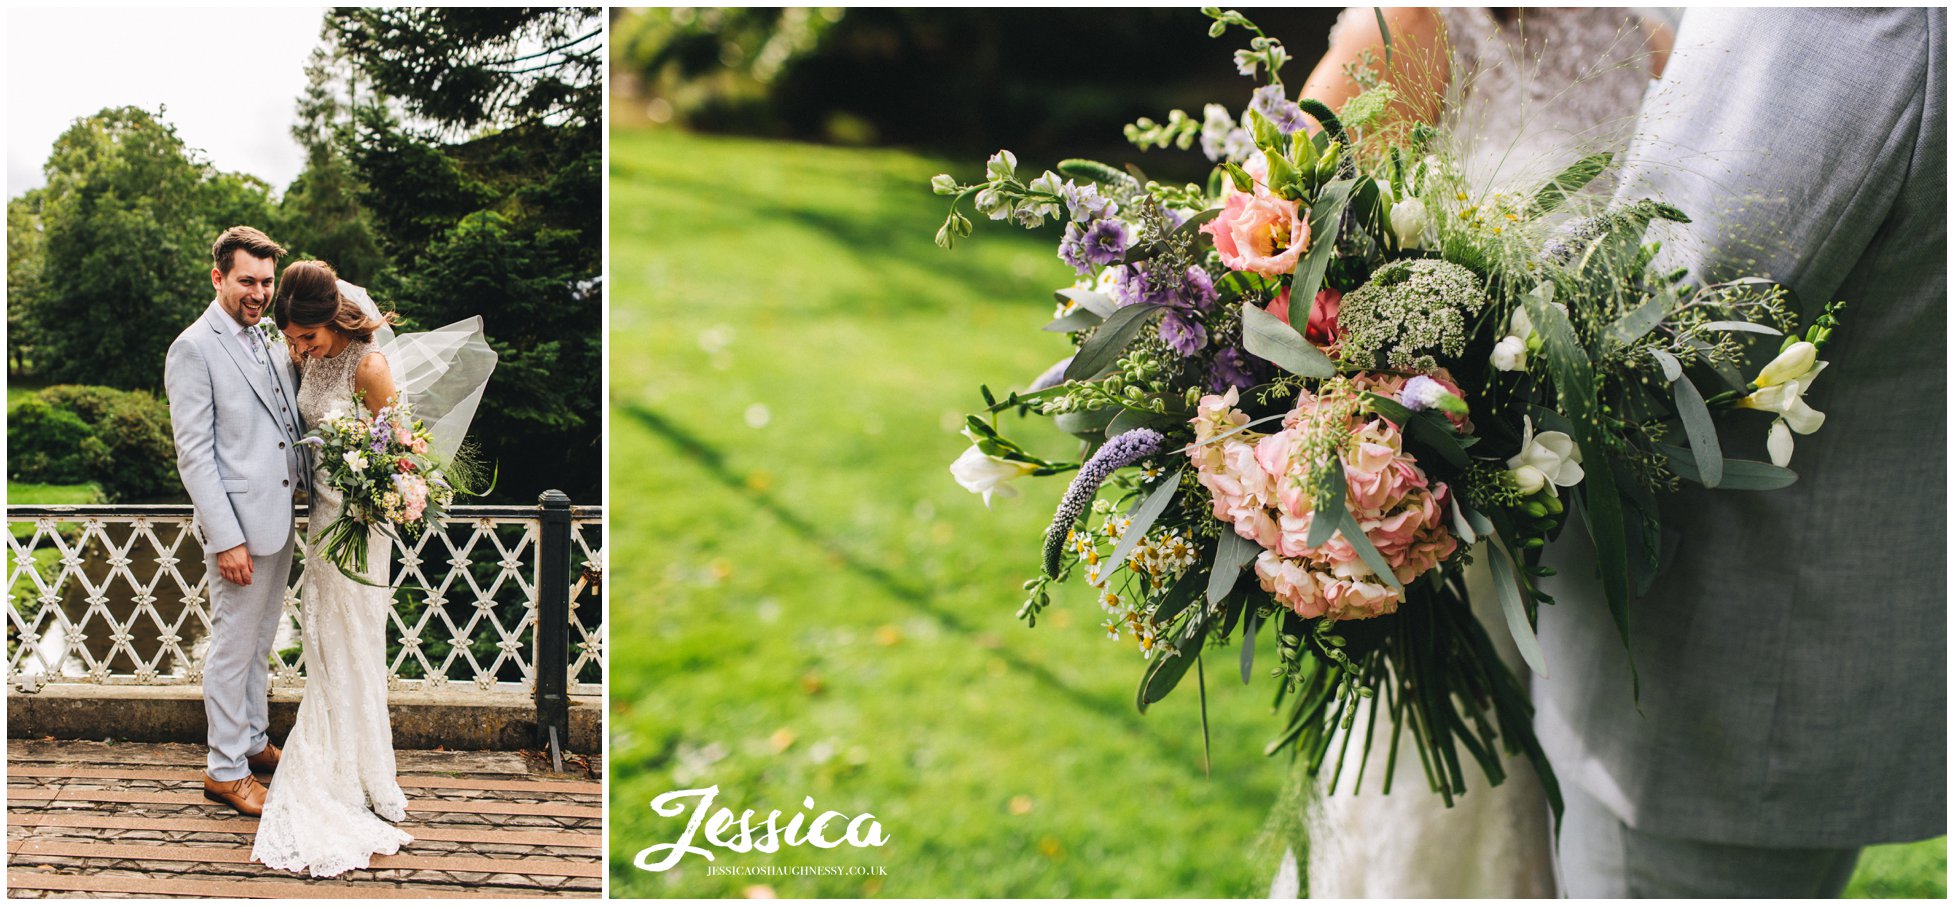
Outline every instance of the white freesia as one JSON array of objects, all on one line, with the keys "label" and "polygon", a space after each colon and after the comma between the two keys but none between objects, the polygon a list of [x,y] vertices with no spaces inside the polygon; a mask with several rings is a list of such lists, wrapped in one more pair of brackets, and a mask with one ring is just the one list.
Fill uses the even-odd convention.
[{"label": "white freesia", "polygon": [[1738,407],[1770,412],[1780,416],[1773,423],[1767,438],[1767,448],[1774,464],[1783,467],[1788,465],[1795,444],[1791,433],[1810,434],[1821,429],[1826,415],[1810,407],[1802,398],[1828,363],[1815,360],[1816,346],[1802,341],[1788,348],[1759,374],[1759,389],[1739,401]]},{"label": "white freesia", "polygon": [[1788,466],[1793,452],[1794,443],[1792,431],[1782,418],[1774,421],[1767,435],[1767,448],[1772,463],[1782,468]]},{"label": "white freesia", "polygon": [[1755,382],[1758,387],[1770,387],[1801,378],[1815,371],[1817,349],[1814,344],[1806,341],[1799,341],[1786,348],[1771,362],[1763,368]]},{"label": "white freesia", "polygon": [[1491,364],[1498,370],[1504,372],[1525,371],[1528,367],[1525,341],[1517,336],[1507,336],[1496,344],[1490,356]]},{"label": "white freesia", "polygon": [[1819,369],[1814,369],[1801,379],[1762,388],[1739,401],[1738,406],[1774,413],[1789,424],[1790,428],[1800,434],[1810,434],[1821,428],[1826,416],[1809,406],[1802,398]]},{"label": "white freesia", "polygon": [[1029,474],[1037,468],[1034,464],[1004,459],[986,454],[973,444],[949,468],[957,482],[969,491],[983,495],[986,506],[990,505],[993,495],[1006,498],[1015,496],[1017,491],[1007,483]]},{"label": "white freesia", "polygon": [[342,457],[354,472],[362,472],[368,467],[368,461],[366,456],[362,453],[358,451],[347,451]]},{"label": "white freesia", "polygon": [[1393,205],[1389,213],[1391,225],[1403,248],[1408,249],[1422,248],[1424,235],[1428,222],[1428,216],[1424,204],[1415,198],[1408,198]]},{"label": "white freesia", "polygon": [[1548,431],[1535,434],[1530,416],[1524,418],[1523,444],[1519,453],[1506,462],[1523,493],[1530,494],[1544,488],[1558,496],[1554,487],[1573,487],[1584,479],[1580,450],[1571,437],[1564,432]]}]

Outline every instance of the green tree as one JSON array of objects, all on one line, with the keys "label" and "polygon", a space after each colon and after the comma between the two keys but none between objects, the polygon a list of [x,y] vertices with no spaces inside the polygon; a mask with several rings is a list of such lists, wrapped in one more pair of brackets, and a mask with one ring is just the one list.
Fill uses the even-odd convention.
[{"label": "green tree", "polygon": [[7,283],[8,365],[10,374],[24,376],[30,373],[37,343],[37,330],[29,313],[38,308],[43,291],[43,270],[45,258],[45,238],[41,215],[44,190],[33,189],[7,201]]},{"label": "green tree", "polygon": [[324,45],[314,49],[306,67],[307,86],[297,103],[297,119],[290,134],[306,151],[306,167],[287,189],[279,204],[276,235],[294,254],[331,262],[342,278],[363,286],[372,283],[388,265],[369,213],[359,199],[364,188],[341,148],[352,128],[352,112],[359,99],[359,74],[347,62],[330,29],[323,29]]},{"label": "green tree", "polygon": [[371,285],[378,299],[390,300],[413,328],[435,327],[479,313],[501,360],[471,433],[501,470],[497,498],[526,501],[552,486],[584,500],[599,494],[601,393],[602,20],[598,9],[335,8],[327,16],[326,31],[367,90],[341,143],[387,257],[398,264]]},{"label": "green tree", "polygon": [[40,292],[22,307],[37,339],[36,369],[49,380],[94,383],[126,388],[160,388],[164,355],[174,335],[200,313],[210,299],[208,245],[218,230],[236,223],[265,223],[269,210],[268,186],[256,178],[216,172],[181,141],[174,128],[154,113],[120,106],[80,119],[58,138],[46,163],[41,215],[45,241]]}]

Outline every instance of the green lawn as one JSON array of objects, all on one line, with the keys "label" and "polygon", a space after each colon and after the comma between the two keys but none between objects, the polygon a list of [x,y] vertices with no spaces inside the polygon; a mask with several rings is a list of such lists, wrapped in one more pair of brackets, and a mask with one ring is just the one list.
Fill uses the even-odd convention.
[{"label": "green lawn", "polygon": [[[1075,588],[1031,631],[1014,618],[1020,583],[1036,569],[1038,539],[1062,487],[1049,479],[991,511],[951,481],[946,467],[967,444],[955,431],[981,383],[1018,388],[1068,349],[1060,337],[1036,330],[1051,315],[1050,289],[1070,281],[1049,240],[993,224],[952,253],[930,243],[945,208],[926,188],[934,172],[976,176],[982,160],[945,163],[896,152],[848,150],[627,129],[612,132],[611,476],[625,505],[615,523],[611,743],[610,873],[617,896],[727,896],[764,884],[781,896],[1014,897],[1261,896],[1281,847],[1266,829],[1286,771],[1258,753],[1275,728],[1263,684],[1244,690],[1229,663],[1208,671],[1215,766],[1205,777],[1193,682],[1143,717],[1131,705],[1142,661],[1130,645],[1101,638],[1096,606]],[[719,786],[716,806],[793,816],[811,796],[817,811],[873,812],[891,839],[884,847],[695,856],[655,875],[631,865],[638,850],[677,839],[684,820],[653,814],[648,801],[666,791]],[[1872,850],[1854,890],[1917,896],[1944,889],[1945,842]],[[707,867],[880,866],[886,876],[708,876]],[[1018,431],[1049,456],[1069,453],[1069,441],[1048,432]]]}]

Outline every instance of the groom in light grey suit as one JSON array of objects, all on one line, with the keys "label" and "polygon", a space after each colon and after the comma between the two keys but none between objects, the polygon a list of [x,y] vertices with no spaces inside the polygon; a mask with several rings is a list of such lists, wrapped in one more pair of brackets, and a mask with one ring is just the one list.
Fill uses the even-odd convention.
[{"label": "groom in light grey suit", "polygon": [[[1944,834],[1946,810],[1946,163],[1945,9],[1690,9],[1678,29],[1675,54],[1639,128],[1619,198],[1659,197],[1695,218],[1668,231],[1665,254],[1706,281],[1763,271],[1795,290],[1807,319],[1831,299],[1849,303],[1807,402],[1828,417],[1817,434],[1796,438],[1793,487],[1766,493],[1685,487],[1663,510],[1675,543],[1660,575],[1630,609],[1632,655],[1641,680],[1637,704],[1624,648],[1593,579],[1592,553],[1569,533],[1551,551],[1564,580],[1546,587],[1559,601],[1540,616],[1548,679],[1534,681],[1538,731],[1568,799],[1560,846],[1565,893],[1578,897],[1838,896],[1864,846]],[[1728,455],[1761,460],[1768,416],[1735,410],[1722,425]]]},{"label": "groom in light grey suit", "polygon": [[295,534],[293,495],[305,485],[307,467],[297,443],[301,436],[294,369],[285,348],[271,343],[258,325],[271,304],[276,264],[284,250],[257,229],[240,226],[223,231],[213,244],[212,282],[217,294],[210,307],[171,344],[164,371],[179,471],[203,533],[212,622],[203,680],[209,750],[204,795],[254,817],[261,812],[266,789],[252,773],[274,771],[280,754],[268,737],[268,660],[290,575]]}]

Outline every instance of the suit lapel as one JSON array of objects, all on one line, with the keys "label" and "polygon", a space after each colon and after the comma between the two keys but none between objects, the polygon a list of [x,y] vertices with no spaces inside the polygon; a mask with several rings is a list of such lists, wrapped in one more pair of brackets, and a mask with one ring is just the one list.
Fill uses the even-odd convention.
[{"label": "suit lapel", "polygon": [[[265,406],[267,411],[275,420],[281,418],[270,382],[271,377],[266,368],[244,349],[233,333],[234,324],[222,310],[213,307],[206,315],[206,321],[218,336],[218,345],[223,348],[242,373],[247,383]],[[280,421],[281,426],[286,422]]]}]

